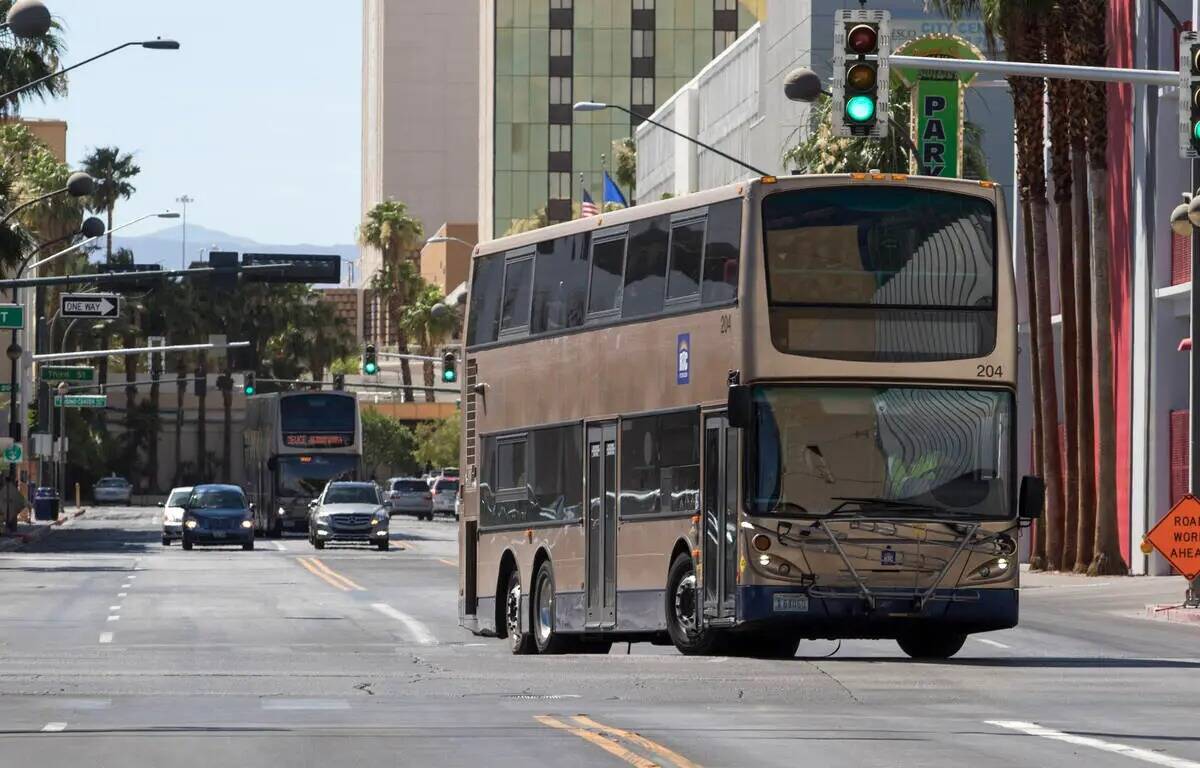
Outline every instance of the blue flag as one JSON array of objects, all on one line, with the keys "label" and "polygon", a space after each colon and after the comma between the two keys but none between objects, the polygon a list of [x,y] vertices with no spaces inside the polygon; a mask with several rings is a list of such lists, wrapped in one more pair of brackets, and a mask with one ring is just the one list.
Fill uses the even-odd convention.
[{"label": "blue flag", "polygon": [[628,207],[627,200],[616,183],[610,176],[608,172],[604,170],[604,192],[603,201],[605,204],[612,203],[618,204],[624,207]]}]

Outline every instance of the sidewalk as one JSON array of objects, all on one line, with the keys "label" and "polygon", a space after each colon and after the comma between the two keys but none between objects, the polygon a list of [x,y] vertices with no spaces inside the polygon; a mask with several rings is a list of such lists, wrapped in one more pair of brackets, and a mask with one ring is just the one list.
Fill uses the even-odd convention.
[{"label": "sidewalk", "polygon": [[57,520],[51,521],[42,520],[18,522],[17,531],[12,537],[6,534],[0,536],[0,553],[15,551],[28,544],[37,541],[47,534],[52,528],[61,526],[82,515],[86,512],[85,508],[68,507],[65,511]]}]

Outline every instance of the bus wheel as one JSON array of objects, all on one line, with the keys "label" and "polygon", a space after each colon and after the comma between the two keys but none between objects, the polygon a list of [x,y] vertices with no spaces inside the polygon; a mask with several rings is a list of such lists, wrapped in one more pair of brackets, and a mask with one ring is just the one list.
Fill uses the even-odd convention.
[{"label": "bus wheel", "polygon": [[549,654],[557,654],[567,651],[570,645],[569,640],[560,633],[555,632],[555,588],[551,562],[547,560],[540,565],[535,581],[533,608],[533,617],[534,639],[538,653]]},{"label": "bus wheel", "polygon": [[511,651],[515,655],[522,655],[534,653],[535,647],[531,634],[522,627],[520,606],[522,593],[519,572],[514,568],[509,577],[505,595],[505,617],[506,629]]},{"label": "bus wheel", "polygon": [[668,633],[676,648],[684,655],[706,655],[720,653],[720,636],[710,629],[699,629],[698,624],[700,609],[697,600],[695,568],[691,558],[686,554],[680,554],[673,562],[668,574],[666,598],[666,612]]},{"label": "bus wheel", "polygon": [[955,655],[964,645],[966,638],[966,634],[949,632],[927,631],[920,634],[916,633],[906,634],[896,639],[900,647],[908,656],[916,659],[947,659]]}]

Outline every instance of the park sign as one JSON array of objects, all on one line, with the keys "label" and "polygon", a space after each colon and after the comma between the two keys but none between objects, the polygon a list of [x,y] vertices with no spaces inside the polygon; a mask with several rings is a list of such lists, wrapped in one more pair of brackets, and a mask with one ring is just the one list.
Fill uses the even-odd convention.
[{"label": "park sign", "polygon": [[87,366],[47,366],[40,367],[40,376],[41,380],[48,383],[57,382],[91,382],[95,380],[95,368]]},{"label": "park sign", "polygon": [[65,396],[56,396],[54,400],[55,407],[78,408],[105,408],[107,405],[107,395],[67,395]]},{"label": "park sign", "polygon": [[24,306],[16,304],[0,304],[0,329],[19,330],[24,328]]},{"label": "park sign", "polygon": [[1146,541],[1161,553],[1173,567],[1190,580],[1200,577],[1200,500],[1189,494],[1184,496],[1146,536]]},{"label": "park sign", "polygon": [[[961,177],[963,168],[964,91],[975,77],[974,73],[955,74],[932,69],[927,70],[910,67],[893,67],[893,75],[900,86],[911,90],[911,127],[918,155],[913,159],[913,172],[922,175],[954,178]],[[897,55],[975,60],[982,60],[983,56],[975,46],[961,38],[949,35],[931,35],[909,41],[896,50]]]}]

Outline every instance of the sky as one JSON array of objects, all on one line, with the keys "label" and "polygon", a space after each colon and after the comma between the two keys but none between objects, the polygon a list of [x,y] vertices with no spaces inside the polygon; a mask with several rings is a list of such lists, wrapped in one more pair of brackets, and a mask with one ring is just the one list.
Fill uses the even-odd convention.
[{"label": "sky", "polygon": [[[127,41],[170,37],[182,43],[179,52],[127,48],[70,73],[67,97],[49,102],[27,101],[22,115],[68,121],[68,159],[74,166],[95,146],[114,145],[134,153],[143,172],[134,181],[137,194],[117,207],[117,222],[165,209],[180,209],[176,199],[185,194],[196,200],[188,206],[188,221],[265,243],[326,245],[353,242],[360,211],[361,79],[361,1],[347,0],[45,0],[64,28],[66,66]],[[125,232],[136,236],[178,223],[151,220]]]}]

